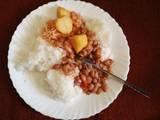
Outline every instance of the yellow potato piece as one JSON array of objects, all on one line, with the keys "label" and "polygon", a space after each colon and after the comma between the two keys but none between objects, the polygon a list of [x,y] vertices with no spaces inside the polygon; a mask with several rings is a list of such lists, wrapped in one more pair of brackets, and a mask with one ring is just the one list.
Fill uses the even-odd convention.
[{"label": "yellow potato piece", "polygon": [[55,25],[57,30],[62,33],[65,34],[69,34],[72,30],[73,24],[72,23],[72,19],[70,17],[66,16],[60,18],[59,17],[56,21]]},{"label": "yellow potato piece", "polygon": [[70,16],[70,11],[67,10],[67,9],[60,7],[58,7],[57,10],[57,17]]},{"label": "yellow potato piece", "polygon": [[82,50],[82,49],[86,47],[88,43],[88,39],[86,34],[82,34],[80,35],[76,35],[71,38],[71,43],[77,54],[78,53]]}]

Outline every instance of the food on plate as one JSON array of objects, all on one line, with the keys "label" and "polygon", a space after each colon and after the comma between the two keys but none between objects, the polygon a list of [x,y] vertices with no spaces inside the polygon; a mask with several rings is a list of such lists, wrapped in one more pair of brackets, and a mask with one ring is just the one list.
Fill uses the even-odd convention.
[{"label": "food on plate", "polygon": [[88,43],[88,39],[86,35],[87,34],[83,34],[79,35],[74,35],[71,39],[71,44],[75,50],[76,52],[77,53],[81,51],[82,49],[86,47]]},{"label": "food on plate", "polygon": [[[47,41],[53,45],[53,47],[57,47],[61,48],[65,51],[66,55],[62,58],[61,62],[57,64],[54,64],[52,69],[59,71],[64,73],[64,75],[69,76],[73,74],[76,69],[78,69],[78,73],[74,78],[74,84],[82,89],[84,93],[89,94],[93,93],[98,94],[102,93],[107,91],[107,83],[106,85],[107,76],[103,74],[103,73],[92,66],[84,63],[77,59],[77,56],[80,56],[80,59],[87,58],[91,59],[94,63],[98,65],[104,70],[110,71],[113,60],[108,58],[109,59],[102,60],[102,49],[99,41],[96,35],[96,33],[91,30],[92,29],[87,28],[85,21],[79,14],[73,11],[66,11],[70,13],[70,15],[65,16],[56,19],[56,24],[54,27],[54,22],[46,24],[45,28],[49,28],[47,27],[50,26],[52,27],[50,29],[54,31],[54,35],[53,33],[49,38],[46,34],[51,30],[44,30],[42,34],[42,37]],[[60,14],[60,11],[65,11],[65,9],[59,8],[58,9],[57,13]]]},{"label": "food on plate", "polygon": [[[74,11],[70,11],[61,7],[57,7],[57,18],[51,19],[42,27],[41,33],[38,37],[34,45],[34,49],[30,52],[26,60],[23,64],[21,68],[26,69],[29,71],[37,71],[40,73],[44,73],[46,78],[44,80],[48,85],[54,99],[60,101],[70,101],[77,97],[83,92],[87,95],[92,94],[99,94],[107,91],[107,85],[106,81],[108,76],[105,75],[100,71],[95,68],[91,65],[85,64],[81,61],[85,58],[87,58],[91,60],[100,67],[104,70],[111,71],[111,67],[113,60],[106,55],[108,50],[108,46],[104,45],[105,41],[101,31],[104,30],[100,28],[98,33],[98,29],[99,25],[94,22],[94,24],[90,25],[93,22],[89,22],[84,18]],[[96,32],[92,27],[93,25],[96,29]]]},{"label": "food on plate", "polygon": [[63,17],[59,18],[58,18],[55,23],[56,29],[60,32],[64,34],[69,34],[72,30],[72,21],[70,17],[66,16]]},{"label": "food on plate", "polygon": [[60,7],[58,7],[57,10],[57,17],[70,16],[70,11],[67,10],[67,9]]}]

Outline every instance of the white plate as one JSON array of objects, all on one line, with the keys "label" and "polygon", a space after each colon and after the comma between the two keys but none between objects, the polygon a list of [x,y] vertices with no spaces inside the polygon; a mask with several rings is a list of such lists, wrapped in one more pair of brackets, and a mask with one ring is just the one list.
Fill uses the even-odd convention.
[{"label": "white plate", "polygon": [[[129,69],[130,60],[129,49],[127,41],[125,36],[121,28],[109,14],[98,7],[86,2],[78,1],[58,1],[56,2],[51,2],[40,7],[32,12],[24,18],[17,28],[13,36],[9,47],[8,58],[8,66],[11,79],[15,88],[24,101],[34,109],[45,115],[56,118],[63,119],[75,119],[86,118],[100,112],[101,111],[109,106],[116,98],[122,89],[123,85],[114,80],[110,79],[108,81],[108,85],[109,87],[107,92],[100,95],[99,96],[95,95],[82,95],[77,99],[73,102],[67,104],[59,103],[51,99],[47,94],[44,89],[48,88],[43,88],[43,84],[41,84],[33,80],[31,73],[20,72],[16,69],[15,62],[20,64],[23,59],[28,53],[30,49],[29,44],[33,43],[39,33],[41,27],[47,20],[56,16],[56,6],[60,5],[64,7],[78,12],[83,16],[87,16],[93,18],[99,19],[104,21],[106,26],[112,34],[112,39],[110,42],[110,47],[113,59],[114,59],[113,73],[126,80]],[[42,79],[38,81],[43,81]],[[43,79],[43,74],[42,77]]]}]

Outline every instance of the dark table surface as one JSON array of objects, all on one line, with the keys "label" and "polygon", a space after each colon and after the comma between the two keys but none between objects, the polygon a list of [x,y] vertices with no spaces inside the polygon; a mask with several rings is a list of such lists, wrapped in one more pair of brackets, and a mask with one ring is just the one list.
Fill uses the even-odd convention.
[{"label": "dark table surface", "polygon": [[[100,113],[87,119],[88,120],[160,120],[160,81],[159,77],[160,73],[160,12],[160,2],[157,0],[87,0],[94,4],[99,6],[111,14],[112,17],[115,18],[122,28],[127,38],[131,51],[131,60],[130,71],[128,77],[128,81],[137,85],[147,90],[152,99],[149,100],[140,95],[125,87],[118,97],[108,108],[104,110]],[[35,9],[39,6],[45,3],[49,2],[49,0],[1,0],[0,3],[0,120],[53,120],[52,118],[46,117],[30,108],[18,95],[13,87],[13,86],[9,77],[7,66],[7,56],[8,46],[11,40],[12,35],[16,28],[16,27],[27,14],[31,11]]]}]

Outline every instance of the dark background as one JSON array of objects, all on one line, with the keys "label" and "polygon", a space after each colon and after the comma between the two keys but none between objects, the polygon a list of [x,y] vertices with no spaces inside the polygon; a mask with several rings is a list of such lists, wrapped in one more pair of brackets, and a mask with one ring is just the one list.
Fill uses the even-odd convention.
[{"label": "dark background", "polygon": [[[128,81],[137,85],[147,90],[152,99],[149,100],[140,95],[125,87],[116,100],[108,108],[104,110],[100,113],[85,120],[160,120],[160,78],[159,80],[160,72],[160,30],[160,4],[159,0],[87,0],[94,4],[99,6],[110,13],[110,14],[120,25],[123,29],[128,41],[130,47],[131,53],[131,62],[130,71],[128,77]],[[49,2],[49,0],[1,0],[0,3],[0,120],[54,120],[35,111],[25,104],[23,100],[19,97],[14,88],[9,77],[7,66],[7,54],[9,42],[11,41],[11,37],[17,26],[25,16],[42,4]]]}]

